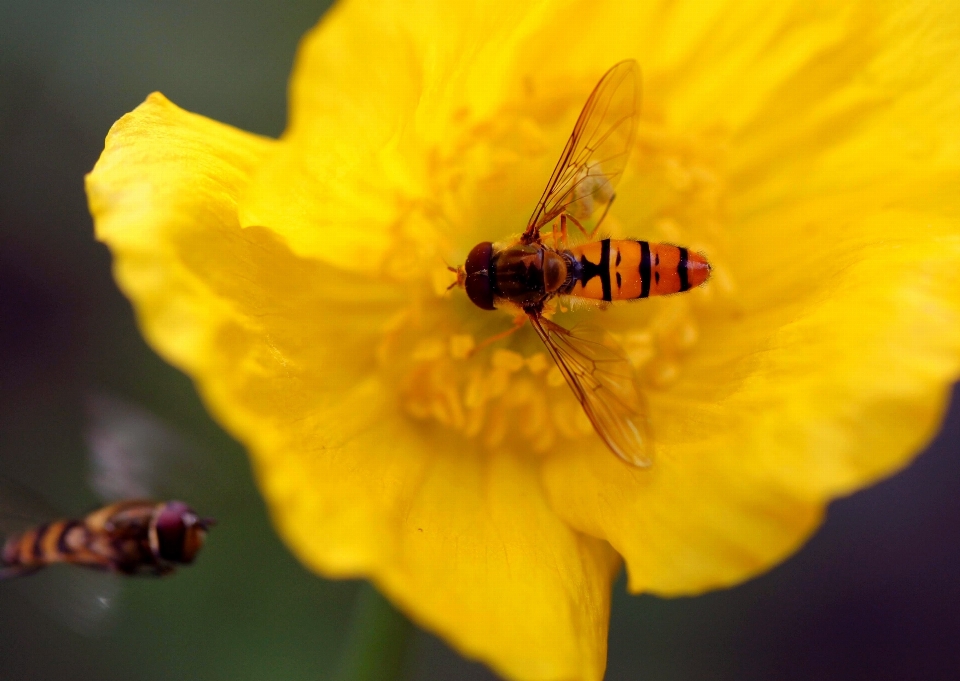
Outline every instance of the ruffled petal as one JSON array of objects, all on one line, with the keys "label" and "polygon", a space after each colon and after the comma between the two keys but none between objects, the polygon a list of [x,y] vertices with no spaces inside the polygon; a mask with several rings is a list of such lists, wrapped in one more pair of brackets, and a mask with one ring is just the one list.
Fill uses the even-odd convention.
[{"label": "ruffled petal", "polygon": [[733,283],[732,305],[701,308],[698,343],[683,359],[680,379],[649,397],[660,457],[651,472],[629,471],[618,463],[568,452],[544,462],[544,478],[554,509],[580,530],[608,540],[626,558],[631,589],[678,595],[736,583],[771,566],[795,549],[817,525],[827,502],[903,467],[939,427],[950,385],[960,373],[960,177],[956,122],[960,117],[960,65],[944,57],[960,35],[955,14],[931,4],[846,4],[822,12],[786,4],[740,3],[729,11],[661,17],[664,37],[680,22],[693,22],[681,49],[692,78],[680,78],[662,39],[647,49],[653,105],[672,128],[689,133],[711,131],[725,140],[725,237],[717,256]]},{"label": "ruffled petal", "polygon": [[654,423],[666,424],[658,431],[658,459],[652,471],[631,471],[612,458],[583,457],[571,452],[545,461],[544,482],[556,511],[581,531],[606,539],[626,558],[632,590],[671,594],[696,593],[709,588],[733,584],[766,569],[794,550],[814,529],[829,499],[861,487],[902,467],[936,433],[951,384],[960,372],[960,238],[949,234],[931,238],[911,236],[931,227],[931,220],[898,215],[873,218],[877,242],[833,260],[833,269],[813,301],[756,314],[738,328],[705,333],[701,343],[717,355],[688,360],[685,377],[670,392],[651,401]]},{"label": "ruffled petal", "polygon": [[379,271],[397,247],[434,252],[446,226],[436,186],[444,177],[443,154],[473,121],[484,118],[500,104],[513,45],[539,24],[542,3],[521,3],[499,6],[494,13],[483,3],[344,3],[335,7],[303,41],[291,81],[290,119],[279,153],[259,171],[240,206],[243,225],[264,225],[281,235],[296,253],[359,271]]},{"label": "ruffled petal", "polygon": [[[701,130],[722,127],[736,134],[760,123],[769,134],[792,134],[795,129],[823,124],[823,114],[857,111],[857,104],[896,96],[895,109],[940,121],[928,134],[940,142],[938,153],[958,151],[956,136],[945,134],[943,110],[957,108],[956,89],[943,86],[957,83],[960,67],[950,50],[960,36],[960,19],[950,5],[928,2],[864,1],[816,5],[800,0],[786,0],[775,5],[761,1],[699,0],[695,2],[599,3],[589,0],[551,3],[551,12],[541,15],[542,27],[516,49],[516,78],[536,85],[581,77],[592,78],[623,58],[634,58],[640,63],[644,84],[645,111],[652,107],[678,128]],[[834,135],[850,132],[842,123],[853,120],[842,115],[835,118]],[[769,137],[752,140],[742,140],[774,153]],[[550,37],[562,35],[563,50]]]},{"label": "ruffled petal", "polygon": [[[605,663],[610,586],[621,561],[606,543],[574,532],[551,511],[539,488],[536,468],[528,461],[508,455],[488,456],[475,447],[442,439],[425,438],[408,421],[397,419],[370,424],[342,446],[324,450],[322,454],[282,457],[279,452],[262,452],[265,492],[273,502],[280,529],[301,559],[324,575],[347,576],[370,574],[382,589],[419,623],[441,634],[465,655],[482,660],[511,679],[602,679]],[[368,409],[380,389],[372,384],[349,401],[355,407]],[[286,452],[305,451],[305,443],[295,443]]]},{"label": "ruffled petal", "polygon": [[203,242],[203,232],[216,235],[237,227],[236,203],[255,166],[269,153],[274,142],[181,110],[159,93],[154,93],[135,111],[123,117],[112,128],[107,139],[107,149],[85,181],[89,204],[95,223],[96,236],[122,256],[115,259],[114,272],[122,291],[136,303],[142,326],[151,343],[174,365],[190,372],[210,353],[220,329],[231,325],[231,302],[210,296],[203,282],[174,254],[175,246],[169,240],[170,234],[197,233],[195,259],[219,260],[223,257]]}]

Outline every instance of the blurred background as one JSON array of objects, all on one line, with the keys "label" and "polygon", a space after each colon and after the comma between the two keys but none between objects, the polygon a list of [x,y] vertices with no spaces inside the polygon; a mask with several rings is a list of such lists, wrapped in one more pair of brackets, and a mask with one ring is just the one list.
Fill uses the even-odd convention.
[{"label": "blurred background", "polygon": [[[28,486],[66,513],[82,513],[98,503],[84,483],[83,400],[87,392],[104,390],[150,408],[210,452],[219,484],[190,502],[220,520],[196,566],[169,580],[127,580],[100,622],[87,627],[57,613],[56,601],[72,599],[67,569],[0,585],[0,679],[225,679],[332,680],[358,584],[323,581],[301,568],[274,537],[242,450],[209,420],[187,378],[157,359],[136,331],[130,307],[112,283],[108,250],[94,241],[81,178],[97,161],[109,125],[156,89],[189,110],[259,133],[278,136],[285,125],[286,83],[298,40],[326,9],[326,2],[91,0],[0,1],[0,473]],[[614,593],[608,680],[788,679],[956,679],[960,673],[960,446],[960,410],[956,400],[941,435],[912,466],[894,478],[831,506],[825,526],[799,554],[768,574],[737,588],[693,599],[666,600],[626,596],[621,579]],[[433,636],[417,633],[409,660],[409,679],[474,680],[495,678],[481,666],[464,661]]]}]

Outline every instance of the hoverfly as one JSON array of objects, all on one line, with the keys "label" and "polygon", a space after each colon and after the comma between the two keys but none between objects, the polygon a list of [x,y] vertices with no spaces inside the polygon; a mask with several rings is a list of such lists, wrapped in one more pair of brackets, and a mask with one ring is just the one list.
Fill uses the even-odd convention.
[{"label": "hoverfly", "polygon": [[166,457],[184,456],[185,443],[153,415],[112,398],[99,397],[89,400],[90,423],[86,435],[90,452],[91,484],[108,504],[80,518],[56,520],[40,524],[7,537],[0,551],[0,579],[27,575],[54,564],[62,563],[82,566],[123,575],[165,575],[174,571],[176,565],[192,563],[204,543],[207,531],[214,521],[200,516],[186,503],[174,500],[157,502],[145,498],[158,475],[158,468],[151,456],[162,452]]},{"label": "hoverfly", "polygon": [[[609,334],[594,328],[564,328],[544,317],[544,306],[559,296],[607,303],[682,292],[703,284],[711,274],[706,257],[674,245],[629,239],[593,239],[615,197],[614,189],[626,166],[636,133],[637,117],[638,66],[632,59],[615,64],[601,79],[586,102],[569,139],[524,232],[517,238],[500,243],[482,242],[470,251],[463,266],[452,268],[457,274],[455,285],[465,289],[470,300],[482,310],[507,309],[517,313],[513,331],[522,327],[528,319],[579,401],[598,435],[615,454],[632,465],[647,466],[651,463],[651,445],[645,408],[632,364]],[[568,222],[576,226],[588,240],[584,243],[568,247]],[[545,244],[540,231],[552,225],[553,245]],[[599,212],[601,216],[590,232],[583,225]]]},{"label": "hoverfly", "polygon": [[215,522],[211,519],[201,517],[182,501],[126,500],[107,505],[79,519],[61,519],[46,523],[7,538],[0,553],[0,580],[30,574],[44,567],[59,563],[78,565],[128,575],[144,574],[165,575],[173,571],[176,564],[190,564],[203,545],[208,528]]}]

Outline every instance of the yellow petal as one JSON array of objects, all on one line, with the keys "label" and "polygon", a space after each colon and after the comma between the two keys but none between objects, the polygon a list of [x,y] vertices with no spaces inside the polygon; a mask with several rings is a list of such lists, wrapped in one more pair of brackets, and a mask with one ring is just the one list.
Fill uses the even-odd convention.
[{"label": "yellow petal", "polygon": [[[265,492],[283,512],[277,515],[281,531],[303,562],[325,575],[342,576],[373,574],[378,585],[420,624],[440,633],[464,654],[484,661],[511,679],[602,679],[605,664],[610,585],[620,561],[606,543],[574,532],[553,513],[539,491],[535,466],[510,455],[491,456],[445,438],[426,438],[407,421],[386,419],[366,426],[343,445],[315,454],[281,456],[281,451],[263,451]],[[371,384],[335,410],[329,418],[376,404],[381,387]],[[285,452],[304,451],[296,440]]]},{"label": "yellow petal", "polygon": [[[960,19],[952,6],[945,3],[856,0],[851,2],[814,5],[802,0],[787,0],[773,4],[759,0],[701,0],[678,3],[634,3],[581,1],[552,4],[552,13],[544,13],[542,30],[517,47],[515,71],[532,86],[584,74],[591,76],[626,57],[636,58],[643,72],[644,110],[654,101],[658,112],[680,129],[699,130],[721,127],[736,132],[761,123],[769,135],[793,126],[823,126],[823,116],[810,113],[818,107],[836,114],[845,107],[853,114],[857,102],[888,100],[894,109],[929,116],[958,105],[956,90],[943,87],[960,77],[960,64],[948,57],[960,34]],[[955,135],[946,135],[942,116],[938,127],[928,132],[931,138],[939,138],[947,153],[956,153],[958,142]],[[833,135],[849,134],[843,123],[855,123],[855,117],[836,117]],[[563,34],[563,50],[547,37]],[[745,140],[761,148],[771,139]]]},{"label": "yellow petal", "polygon": [[[175,246],[166,240],[172,235],[208,230],[214,235],[237,226],[236,203],[254,167],[270,151],[271,141],[183,111],[155,92],[137,110],[119,120],[111,130],[106,143],[110,153],[104,154],[85,182],[97,237],[123,256],[116,259],[113,271],[122,290],[135,302],[149,340],[174,366],[192,370],[210,350],[221,324],[229,325],[231,302],[217,300],[187,264],[172,256]],[[199,238],[194,260],[220,257]],[[198,302],[212,306],[208,311],[199,310]],[[198,323],[206,317],[210,323]]]},{"label": "yellow petal", "polygon": [[533,463],[505,455],[488,457],[442,430],[432,432],[400,415],[396,393],[378,378],[374,351],[404,292],[294,255],[269,229],[239,227],[235,204],[250,175],[249,167],[270,152],[271,143],[184,112],[157,95],[116,124],[87,185],[98,234],[115,252],[118,281],[135,303],[144,333],[161,355],[190,372],[210,407],[229,430],[251,447],[255,467],[282,534],[307,564],[330,576],[370,576],[417,621],[444,635],[467,654],[483,660],[512,677],[530,679],[601,679],[605,663],[610,584],[621,561],[606,543],[572,531],[545,504]]},{"label": "yellow petal", "polygon": [[451,218],[436,201],[436,183],[443,182],[442,153],[472,120],[485,117],[502,100],[498,90],[508,82],[502,75],[509,63],[512,45],[539,23],[538,3],[516,3],[500,6],[492,13],[484,3],[342,3],[336,6],[303,41],[292,78],[289,124],[279,153],[259,171],[240,206],[243,225],[264,225],[280,234],[295,252],[360,271],[377,270],[399,245],[434,251]]},{"label": "yellow petal", "polygon": [[[699,318],[699,342],[673,368],[678,380],[651,393],[649,402],[660,456],[652,471],[637,473],[615,463],[569,452],[544,462],[544,480],[555,509],[578,529],[608,540],[626,558],[631,589],[678,595],[736,583],[771,566],[795,549],[817,525],[827,502],[901,468],[936,431],[950,386],[960,372],[960,205],[960,155],[955,121],[960,119],[960,64],[937,55],[949,54],[959,35],[956,12],[933,4],[846,3],[815,11],[797,3],[696,3],[662,18],[662,37],[645,44],[648,104],[673,127],[695,133],[711,130],[726,143],[724,250],[710,255],[723,260],[734,286],[731,307],[707,308]],[[673,47],[697,61],[682,64],[671,57]],[[681,24],[690,29],[671,41]],[[689,224],[687,235],[703,227]],[[695,78],[679,77],[688,68]]]},{"label": "yellow petal", "polygon": [[899,213],[878,215],[867,220],[871,242],[821,239],[810,245],[820,266],[807,262],[816,275],[791,303],[754,311],[740,323],[705,329],[696,355],[686,360],[683,378],[652,400],[653,421],[657,424],[658,460],[651,472],[631,470],[617,461],[568,453],[544,461],[544,480],[555,510],[580,530],[607,540],[627,559],[631,590],[670,594],[691,593],[738,582],[767,568],[795,549],[817,524],[826,502],[902,467],[937,430],[951,383],[960,372],[960,236],[955,222]]}]

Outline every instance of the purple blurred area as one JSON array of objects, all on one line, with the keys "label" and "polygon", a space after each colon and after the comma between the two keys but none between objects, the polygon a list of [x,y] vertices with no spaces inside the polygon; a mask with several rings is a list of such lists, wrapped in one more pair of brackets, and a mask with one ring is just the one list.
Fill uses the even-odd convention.
[{"label": "purple blurred area", "polygon": [[[94,639],[74,633],[0,584],[0,679],[333,679],[354,584],[321,581],[301,568],[274,538],[241,450],[208,419],[187,379],[155,357],[138,335],[130,307],[112,283],[108,251],[94,241],[81,178],[95,163],[111,123],[157,89],[182,106],[259,133],[279,135],[285,118],[285,82],[299,37],[323,11],[325,3],[173,2],[156,5],[143,0],[79,3],[45,0],[4,5],[0,36],[0,475],[12,476],[71,513],[96,503],[83,483],[82,404],[87,392],[105,389],[153,409],[216,452],[224,477],[233,482],[235,500],[200,500],[225,509],[197,566],[166,583],[138,583],[126,590],[118,627]],[[669,600],[626,596],[621,579],[614,598],[608,680],[934,680],[960,678],[960,409],[957,394],[941,434],[918,460],[899,475],[831,506],[824,527],[799,554],[771,572],[740,587],[697,598]],[[433,636],[419,633],[410,665],[410,679],[463,681],[495,678],[482,666],[464,661]]]}]

